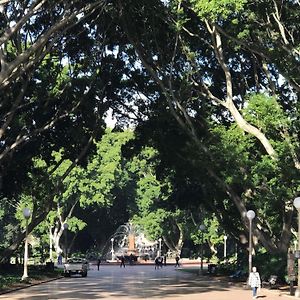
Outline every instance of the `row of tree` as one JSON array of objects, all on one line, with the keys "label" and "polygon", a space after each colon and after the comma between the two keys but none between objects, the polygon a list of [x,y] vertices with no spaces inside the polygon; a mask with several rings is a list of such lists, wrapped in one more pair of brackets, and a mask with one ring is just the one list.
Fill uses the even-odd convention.
[{"label": "row of tree", "polygon": [[[295,1],[221,1],[181,0],[77,1],[53,1],[38,0],[34,1],[1,1],[0,72],[1,121],[0,165],[2,222],[8,227],[14,223],[15,205],[31,200],[33,213],[29,228],[30,232],[53,214],[53,222],[60,224],[54,233],[59,236],[62,232],[61,225],[68,214],[59,212],[65,199],[70,201],[68,211],[77,203],[100,206],[104,209],[114,205],[128,207],[127,216],[144,223],[148,233],[165,234],[165,241],[171,245],[164,231],[177,232],[177,241],[183,241],[188,221],[200,224],[204,219],[204,212],[215,215],[222,227],[239,241],[242,230],[248,230],[247,209],[255,209],[254,232],[262,245],[271,253],[285,253],[289,247],[295,218],[292,202],[299,190],[299,109],[298,96],[300,91],[299,64],[299,3]],[[135,128],[135,139],[127,138],[123,150],[124,158],[136,158],[135,173],[144,170],[144,175],[125,180],[117,171],[103,175],[113,164],[107,156],[108,163],[93,171],[104,179],[86,179],[94,154],[98,152],[97,144],[104,132],[104,117],[110,109],[117,120],[117,128],[123,128],[129,124]],[[24,237],[24,232],[16,231],[13,242],[4,244],[3,259],[16,250]],[[155,156],[155,165],[143,165],[143,155],[151,160]],[[125,197],[121,196],[129,183],[136,187]],[[109,187],[114,180],[119,181],[113,189]],[[166,225],[157,227],[161,220]]]},{"label": "row of tree", "polygon": [[[129,140],[133,140],[133,132],[130,130],[122,132],[114,132],[107,130],[100,141],[96,142],[96,153],[89,158],[86,166],[75,166],[64,181],[63,193],[56,195],[53,200],[52,208],[45,219],[37,225],[32,231],[30,242],[34,250],[34,255],[43,260],[51,257],[49,245],[52,245],[56,253],[56,257],[68,247],[68,252],[76,250],[83,252],[93,250],[105,256],[104,252],[110,244],[110,237],[115,230],[130,219],[136,226],[140,228],[153,240],[162,237],[167,248],[176,253],[180,252],[185,241],[193,239],[196,245],[200,243],[198,224],[201,212],[195,204],[196,211],[192,212],[188,208],[176,206],[171,200],[172,188],[171,176],[162,180],[158,180],[155,172],[159,162],[158,153],[152,147],[146,147],[138,154],[129,159],[122,155],[121,149]],[[7,224],[7,219],[1,219],[2,231],[1,235],[2,241],[1,246],[8,257],[7,246],[11,245],[19,246],[16,242],[15,237],[12,233],[17,234],[25,225],[22,209],[28,206],[32,212],[36,207],[44,205],[45,192],[62,176],[72,163],[69,159],[62,160],[63,150],[52,153],[52,160],[47,162],[39,157],[34,158],[34,170],[29,175],[31,181],[19,197],[15,206],[2,206],[2,215],[10,216],[11,224]],[[68,242],[61,238],[65,235],[64,223],[68,223]],[[216,239],[210,239],[213,250]],[[213,234],[219,234],[216,230]],[[219,241],[223,238],[219,236]]]}]

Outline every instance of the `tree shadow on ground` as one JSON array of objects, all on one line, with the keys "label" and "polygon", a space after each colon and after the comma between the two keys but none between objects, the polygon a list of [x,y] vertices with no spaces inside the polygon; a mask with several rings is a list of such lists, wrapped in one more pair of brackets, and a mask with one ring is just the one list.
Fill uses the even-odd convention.
[{"label": "tree shadow on ground", "polygon": [[104,269],[99,272],[90,272],[87,278],[76,277],[66,278],[20,291],[17,297],[11,299],[39,300],[52,299],[84,299],[89,300],[107,298],[128,298],[132,299],[163,298],[165,299],[176,296],[197,294],[220,291],[226,291],[232,288],[229,282],[222,282],[206,276],[198,276],[194,274],[185,273],[168,268],[154,271],[152,268],[133,267],[129,267],[124,270],[116,267]]}]

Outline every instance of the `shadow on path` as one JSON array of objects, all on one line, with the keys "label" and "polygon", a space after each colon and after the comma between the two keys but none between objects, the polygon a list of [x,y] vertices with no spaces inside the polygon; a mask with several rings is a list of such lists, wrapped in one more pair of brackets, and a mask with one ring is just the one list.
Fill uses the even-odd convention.
[{"label": "shadow on path", "polygon": [[187,298],[195,294],[207,293],[211,292],[232,290],[234,287],[226,282],[221,282],[205,276],[203,277],[183,272],[176,270],[172,267],[166,267],[155,271],[152,266],[140,266],[128,267],[121,269],[117,266],[103,267],[99,272],[95,270],[90,271],[87,278],[83,278],[75,276],[70,278],[65,278],[52,282],[35,286],[13,293],[7,294],[5,299],[0,295],[0,299],[34,300],[49,299],[84,299],[89,300],[107,298],[139,299],[156,298],[164,298],[164,299],[183,296]]}]

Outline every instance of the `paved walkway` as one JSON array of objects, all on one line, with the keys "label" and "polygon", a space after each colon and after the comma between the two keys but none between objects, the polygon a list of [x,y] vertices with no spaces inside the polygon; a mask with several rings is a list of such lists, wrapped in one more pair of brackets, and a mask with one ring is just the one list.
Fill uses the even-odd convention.
[{"label": "paved walkway", "polygon": [[[69,278],[64,278],[24,289],[0,296],[0,299],[21,300],[33,300],[56,299],[74,300],[81,299],[91,300],[95,299],[126,300],[131,299],[138,300],[142,299],[195,300],[241,300],[252,299],[251,295],[251,291],[242,287],[210,278],[206,276],[202,277],[197,275],[177,270],[172,266],[168,266],[158,270],[154,270],[154,266],[126,266],[125,269],[115,265],[113,266],[102,266],[98,272],[94,266],[89,272],[87,278],[83,278],[76,276]],[[262,289],[258,299],[275,300],[289,300],[287,293],[280,293],[277,291]]]}]

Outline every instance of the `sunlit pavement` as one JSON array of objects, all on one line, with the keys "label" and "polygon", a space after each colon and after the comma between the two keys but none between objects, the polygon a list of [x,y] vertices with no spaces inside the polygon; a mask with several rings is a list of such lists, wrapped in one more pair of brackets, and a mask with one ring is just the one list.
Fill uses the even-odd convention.
[{"label": "sunlit pavement", "polygon": [[[74,276],[70,278],[64,278],[47,283],[34,286],[0,296],[0,299],[22,300],[61,299],[68,299],[72,300],[81,299],[91,300],[96,299],[120,299],[124,300],[133,299],[160,299],[209,300],[241,300],[252,299],[250,290],[235,286],[228,283],[211,279],[206,276],[203,277],[177,270],[171,265],[155,271],[154,266],[127,266],[124,268],[123,269],[116,265],[112,266],[101,266],[99,272],[93,266],[85,279],[78,276]],[[282,295],[275,291],[271,291],[263,289],[259,298],[268,300],[283,299],[288,299],[288,296]]]}]

